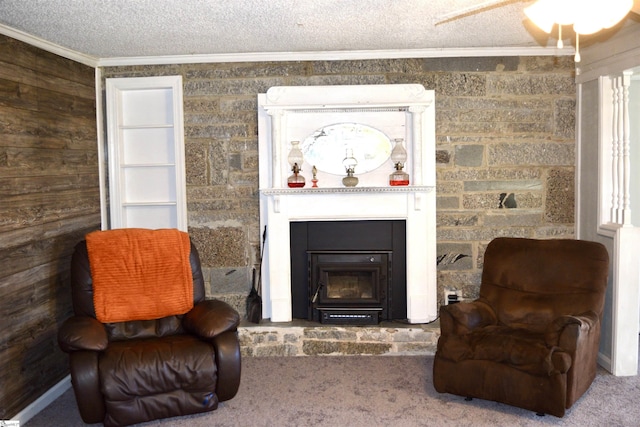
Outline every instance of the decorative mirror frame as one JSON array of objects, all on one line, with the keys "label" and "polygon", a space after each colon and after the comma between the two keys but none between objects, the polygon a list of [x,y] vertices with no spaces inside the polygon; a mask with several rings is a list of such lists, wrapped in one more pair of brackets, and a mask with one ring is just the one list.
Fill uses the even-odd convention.
[{"label": "decorative mirror frame", "polygon": [[[287,160],[288,148],[292,140],[301,141],[321,127],[341,122],[358,122],[375,128],[392,138],[404,138],[408,155],[405,171],[411,175],[411,186],[435,186],[435,105],[434,93],[417,84],[401,84],[397,85],[320,86],[271,87],[266,94],[258,95],[260,172],[259,183],[260,189],[286,189],[286,177],[291,173]],[[363,187],[382,187],[388,185],[387,178],[392,168],[372,174],[369,180],[361,179]],[[307,164],[303,171],[310,173],[312,165]],[[324,187],[340,187],[340,185],[320,185]]]},{"label": "decorative mirror frame", "polygon": [[389,160],[394,145],[388,135],[376,128],[365,124],[350,122],[341,122],[324,126],[315,130],[301,142],[301,149],[304,154],[305,161],[309,164],[317,167],[317,171],[324,172],[335,175],[344,175],[345,171],[343,162],[348,150],[352,150],[353,156],[357,161],[357,173],[361,174],[373,171],[380,167]]}]

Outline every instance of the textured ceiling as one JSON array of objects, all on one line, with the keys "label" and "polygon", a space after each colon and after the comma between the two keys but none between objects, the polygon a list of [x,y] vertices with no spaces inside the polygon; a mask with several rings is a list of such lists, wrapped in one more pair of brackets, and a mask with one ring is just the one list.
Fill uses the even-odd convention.
[{"label": "textured ceiling", "polygon": [[[526,18],[522,10],[532,1],[439,0],[46,0],[0,0],[0,24],[82,54],[98,58],[269,53],[296,53],[417,49],[485,48],[509,48],[553,46],[556,40],[535,29]],[[474,13],[441,23],[457,14],[474,9],[480,5],[486,5]],[[500,8],[491,6],[500,2]]]}]

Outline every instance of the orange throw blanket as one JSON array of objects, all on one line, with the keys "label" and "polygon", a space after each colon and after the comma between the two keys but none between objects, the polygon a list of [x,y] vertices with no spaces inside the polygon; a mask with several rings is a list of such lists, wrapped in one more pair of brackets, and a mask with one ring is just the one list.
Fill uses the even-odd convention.
[{"label": "orange throw blanket", "polygon": [[104,323],[119,322],[133,320],[148,320],[187,313],[193,306],[193,285],[191,268],[189,260],[190,252],[190,240],[188,234],[175,229],[165,229],[155,230],[130,228],[93,232],[86,235],[86,240],[93,283],[94,305],[97,319]]}]

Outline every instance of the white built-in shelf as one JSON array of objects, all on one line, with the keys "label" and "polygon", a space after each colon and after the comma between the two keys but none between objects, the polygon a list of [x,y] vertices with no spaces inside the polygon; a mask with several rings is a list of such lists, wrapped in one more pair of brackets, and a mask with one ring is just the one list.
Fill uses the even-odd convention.
[{"label": "white built-in shelf", "polygon": [[182,76],[159,76],[161,77],[115,78],[106,80],[107,122],[108,126],[110,222],[111,228],[133,227],[156,228],[176,228],[187,231],[186,196],[186,180],[184,156],[184,139],[182,85]]}]

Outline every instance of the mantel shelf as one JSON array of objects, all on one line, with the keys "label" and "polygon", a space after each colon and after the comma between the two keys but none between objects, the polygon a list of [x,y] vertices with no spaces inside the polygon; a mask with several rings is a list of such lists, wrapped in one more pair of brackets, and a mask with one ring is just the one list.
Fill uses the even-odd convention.
[{"label": "mantel shelf", "polygon": [[344,193],[351,194],[382,193],[426,193],[435,191],[435,187],[431,186],[398,186],[394,187],[391,186],[387,187],[344,187],[324,188],[320,187],[314,188],[275,188],[261,189],[260,193],[267,196],[282,195],[302,195],[325,194],[340,194]]}]

